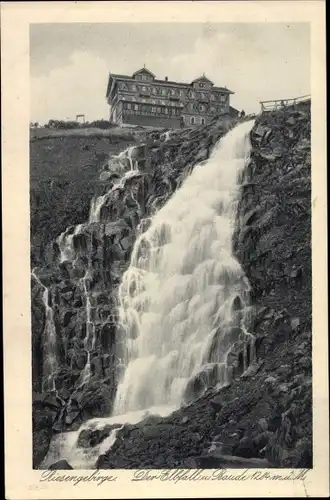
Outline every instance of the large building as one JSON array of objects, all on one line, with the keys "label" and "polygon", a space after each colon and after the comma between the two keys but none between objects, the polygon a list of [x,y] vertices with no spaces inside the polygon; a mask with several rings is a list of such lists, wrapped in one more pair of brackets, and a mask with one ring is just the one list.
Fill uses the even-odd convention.
[{"label": "large building", "polygon": [[207,124],[210,120],[216,116],[230,113],[230,94],[234,93],[225,87],[217,87],[204,75],[188,83],[170,82],[166,76],[164,80],[156,79],[154,74],[144,67],[136,72],[131,76],[115,74],[110,73],[108,83],[106,96],[110,109],[110,121],[120,125],[134,125],[169,128],[176,128]]}]

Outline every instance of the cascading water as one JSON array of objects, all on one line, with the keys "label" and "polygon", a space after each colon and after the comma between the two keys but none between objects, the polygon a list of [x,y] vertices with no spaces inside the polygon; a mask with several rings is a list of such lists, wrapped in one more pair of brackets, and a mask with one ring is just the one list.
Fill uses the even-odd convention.
[{"label": "cascading water", "polygon": [[56,353],[56,332],[54,320],[54,315],[52,307],[49,304],[49,289],[43,285],[37,276],[35,270],[32,270],[31,274],[43,289],[43,302],[45,309],[45,324],[43,333],[44,337],[43,347],[44,351],[43,356],[42,390],[42,392],[53,391],[55,390],[55,382],[54,378],[58,365]]},{"label": "cascading water", "polygon": [[[238,179],[248,158],[250,149],[249,134],[254,122],[245,122],[235,128],[222,139],[207,162],[194,170],[163,208],[155,215],[145,231],[138,236],[132,253],[130,265],[123,277],[119,290],[120,322],[126,333],[124,349],[118,352],[123,369],[121,381],[118,387],[112,417],[93,419],[84,423],[78,431],[64,433],[54,437],[42,467],[47,467],[59,458],[66,459],[75,468],[94,468],[97,457],[106,452],[114,443],[118,429],[126,423],[136,423],[151,414],[168,415],[182,404],[188,386],[200,372],[213,373],[213,384],[225,384],[230,376],[227,364],[227,356],[233,344],[240,338],[243,343],[244,369],[253,358],[251,336],[246,328],[247,319],[250,310],[248,300],[249,283],[232,252],[232,243],[238,195]],[[109,437],[96,446],[85,449],[79,445],[78,438],[82,430],[102,429],[107,425],[113,428]]]},{"label": "cascading water", "polygon": [[249,308],[247,301],[248,284],[242,269],[232,253],[232,242],[237,202],[238,178],[248,158],[250,148],[249,133],[253,125],[251,121],[238,125],[222,139],[205,166],[195,169],[164,207],[155,215],[148,230],[138,237],[132,253],[130,265],[123,277],[119,291],[120,321],[126,332],[125,346],[121,361],[124,369],[122,379],[118,387],[113,414],[123,414],[130,411],[161,405],[181,406],[189,382],[203,370],[212,372],[216,383],[225,384],[228,380],[227,355],[233,343],[241,336],[248,335],[241,327]]}]

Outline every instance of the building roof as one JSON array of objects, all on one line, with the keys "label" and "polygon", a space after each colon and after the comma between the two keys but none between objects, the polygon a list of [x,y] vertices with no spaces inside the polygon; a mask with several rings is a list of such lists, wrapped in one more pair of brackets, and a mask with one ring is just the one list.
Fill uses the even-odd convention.
[{"label": "building roof", "polygon": [[[202,79],[206,80],[211,83],[213,83],[209,79],[204,76],[198,78],[194,80],[190,83],[185,83],[173,81],[156,79],[154,75],[150,71],[145,68],[142,68],[131,75],[133,76],[111,73],[109,73],[109,77],[106,96],[107,97],[109,93],[112,79],[116,79],[120,80],[121,79],[126,80],[133,81],[135,75],[141,72],[147,72],[155,78],[152,82],[165,85],[173,85],[186,88],[191,87],[193,83]],[[233,94],[235,93],[224,87],[213,86],[212,90],[220,91],[226,93]]]},{"label": "building roof", "polygon": [[154,78],[155,78],[155,75],[150,71],[146,68],[145,67],[133,73],[132,77],[134,78],[135,76],[136,75],[140,73],[147,73]]},{"label": "building roof", "polygon": [[206,77],[205,77],[204,73],[202,76],[195,79],[190,83],[195,83],[201,80],[206,81],[212,84],[213,86],[213,82]]}]

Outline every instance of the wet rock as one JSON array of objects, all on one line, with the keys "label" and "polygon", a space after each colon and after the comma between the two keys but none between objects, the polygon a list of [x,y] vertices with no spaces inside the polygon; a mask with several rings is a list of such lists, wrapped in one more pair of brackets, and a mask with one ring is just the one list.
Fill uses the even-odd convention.
[{"label": "wet rock", "polygon": [[188,457],[182,461],[182,468],[193,469],[198,469],[199,467],[199,463],[198,458],[194,457]]},{"label": "wet rock", "polygon": [[67,470],[71,469],[72,471],[73,467],[65,460],[61,460],[49,466],[49,470]]},{"label": "wet rock", "polygon": [[32,419],[33,455],[33,467],[34,469],[38,468],[44,459],[48,451],[53,434],[52,427],[53,423],[54,413],[48,411],[39,404],[33,401]]},{"label": "wet rock", "polygon": [[292,330],[296,330],[299,327],[300,323],[300,319],[296,317],[291,319],[291,326]]},{"label": "wet rock", "polygon": [[259,451],[264,448],[265,448],[268,443],[270,438],[272,435],[273,434],[269,431],[264,431],[256,436],[253,440],[253,444],[256,450]]},{"label": "wet rock", "polygon": [[268,430],[268,426],[267,419],[265,418],[260,418],[258,421],[258,426],[262,431],[266,431]]},{"label": "wet rock", "polygon": [[78,437],[77,446],[79,447],[86,448],[93,447],[101,443],[105,439],[110,436],[112,431],[121,427],[121,424],[116,424],[112,425],[107,425],[102,429],[90,430],[92,429],[83,429],[80,433]]},{"label": "wet rock", "polygon": [[277,383],[277,378],[273,376],[270,376],[265,379],[264,383],[268,385],[273,386]]},{"label": "wet rock", "polygon": [[54,393],[51,393],[44,396],[42,401],[44,406],[54,410],[54,411],[58,411],[61,407],[62,406],[61,401]]},{"label": "wet rock", "polygon": [[216,396],[218,397],[213,398],[210,402],[211,407],[217,412],[219,412],[221,409],[223,405],[223,398],[220,396]]},{"label": "wet rock", "polygon": [[218,374],[218,366],[215,364],[211,364],[208,366],[189,381],[185,390],[184,399],[187,403],[197,398],[203,394],[208,388],[214,386],[217,380]]},{"label": "wet rock", "polygon": [[236,447],[234,451],[235,455],[240,456],[247,458],[256,457],[258,453],[258,450],[252,438],[248,436],[244,436],[240,441],[237,447]]},{"label": "wet rock", "polygon": [[256,375],[263,365],[263,362],[255,362],[254,364],[253,362],[241,376],[242,379],[246,378],[253,377]]},{"label": "wet rock", "polygon": [[113,174],[110,172],[104,171],[100,174],[99,178],[101,181],[105,181],[109,179]]},{"label": "wet rock", "polygon": [[272,432],[275,432],[280,427],[282,419],[282,416],[280,412],[275,410],[272,414],[270,418],[268,420],[268,430]]}]

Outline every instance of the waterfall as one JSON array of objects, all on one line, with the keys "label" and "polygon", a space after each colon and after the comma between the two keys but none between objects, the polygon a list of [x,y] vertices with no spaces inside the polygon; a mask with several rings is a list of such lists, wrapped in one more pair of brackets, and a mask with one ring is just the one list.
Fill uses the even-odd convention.
[{"label": "waterfall", "polygon": [[[186,393],[195,380],[222,386],[229,381],[231,375],[227,358],[235,342],[242,341],[240,353],[244,370],[253,359],[253,338],[247,328],[250,310],[249,301],[249,283],[232,251],[232,242],[238,198],[239,179],[249,155],[250,147],[249,134],[254,122],[245,122],[236,127],[219,142],[208,161],[195,168],[168,202],[151,220],[151,224],[141,221],[139,234],[132,252],[130,266],[124,274],[119,289],[120,323],[125,333],[122,345],[118,344],[118,355],[122,370],[112,416],[105,418],[94,418],[84,423],[78,430],[55,435],[41,468],[46,468],[60,458],[68,460],[73,467],[79,469],[95,468],[96,459],[111,448],[119,429],[127,423],[134,424],[151,415],[166,416],[184,403]],[[106,439],[97,445],[85,448],[78,444],[81,431],[93,431],[107,426],[112,429]],[[88,269],[81,281],[85,291],[87,324],[85,346],[93,344],[94,337],[92,319],[88,310],[89,304]],[[89,359],[81,377],[81,383],[88,376]]]},{"label": "waterfall", "polygon": [[232,252],[232,241],[238,197],[239,177],[249,156],[250,146],[249,133],[255,122],[249,121],[236,126],[218,143],[206,164],[194,170],[163,208],[153,218],[150,227],[137,238],[132,254],[130,265],[123,277],[119,288],[120,322],[125,332],[124,347],[118,351],[123,373],[117,391],[114,409],[114,416],[151,407],[167,405],[177,407],[181,405],[192,383],[200,373],[201,379],[211,377],[212,384],[226,384],[230,375],[227,364],[227,356],[234,342],[245,337],[250,343],[250,336],[243,325],[249,312],[247,279]]},{"label": "waterfall", "polygon": [[[84,228],[88,224],[97,223],[101,223],[101,211],[107,200],[116,189],[124,189],[126,181],[139,174],[138,163],[133,157],[135,147],[131,146],[117,155],[113,155],[109,161],[109,166],[112,174],[120,175],[119,179],[115,178],[109,189],[106,193],[91,200],[89,214],[89,218],[87,223],[74,226],[69,226],[65,231],[60,234],[56,240],[60,250],[59,263],[70,262],[75,266],[77,257],[74,245],[74,237],[82,233]],[[86,317],[86,333],[83,341],[87,356],[87,360],[85,365],[76,384],[76,390],[88,383],[91,375],[91,354],[95,347],[96,337],[96,331],[92,313],[91,299],[90,295],[91,265],[90,259],[91,253],[92,238],[90,235],[89,247],[87,253],[88,261],[88,265],[84,275],[79,281],[84,298]],[[56,337],[53,315],[53,311],[48,304],[48,297],[49,291],[40,282],[36,275],[32,273],[44,289],[44,301],[46,312],[46,321],[44,333],[47,339],[45,344],[47,351],[44,362],[50,383],[49,381],[47,388],[50,390],[55,390],[55,385],[53,374],[57,366],[55,357]]]},{"label": "waterfall", "polygon": [[32,276],[43,289],[43,293],[42,297],[45,310],[45,324],[43,334],[44,338],[43,345],[44,352],[43,353],[43,362],[42,385],[42,392],[53,391],[55,390],[55,380],[54,378],[58,365],[56,353],[56,332],[54,320],[54,315],[52,307],[49,304],[50,293],[47,287],[45,287],[37,276],[34,268],[31,273]]},{"label": "waterfall", "polygon": [[60,263],[67,261],[73,261],[75,253],[73,243],[74,236],[78,235],[83,227],[83,224],[79,224],[73,228],[71,227],[67,228],[64,232],[60,234],[56,241],[57,241],[60,251]]}]

